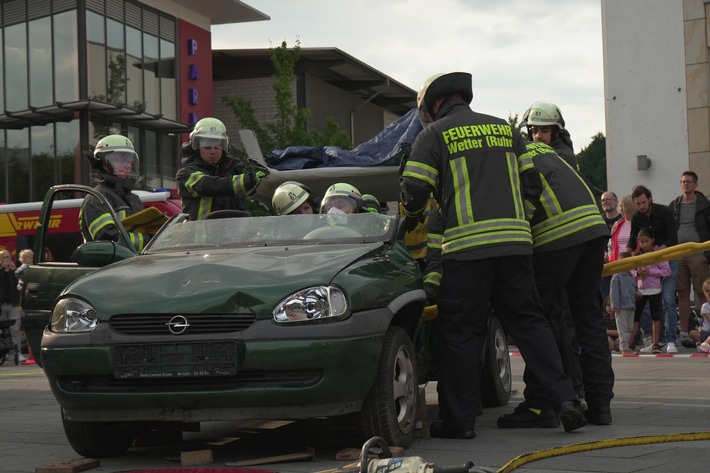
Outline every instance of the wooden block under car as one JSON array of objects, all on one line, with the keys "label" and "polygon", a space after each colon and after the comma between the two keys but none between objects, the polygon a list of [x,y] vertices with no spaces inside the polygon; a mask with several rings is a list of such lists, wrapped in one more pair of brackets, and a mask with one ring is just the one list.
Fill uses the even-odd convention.
[{"label": "wooden block under car", "polygon": [[205,450],[200,450],[184,452],[181,452],[180,456],[180,460],[181,466],[191,466],[209,464],[213,463],[213,452],[210,448]]},{"label": "wooden block under car", "polygon": [[35,473],[76,473],[90,469],[95,468],[100,466],[100,462],[98,459],[82,458],[84,459],[66,460],[57,462],[41,466],[35,469]]}]

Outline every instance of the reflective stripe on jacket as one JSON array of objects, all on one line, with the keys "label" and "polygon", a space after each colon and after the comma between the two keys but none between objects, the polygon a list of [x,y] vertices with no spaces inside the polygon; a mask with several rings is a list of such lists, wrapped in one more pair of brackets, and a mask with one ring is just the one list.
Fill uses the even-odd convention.
[{"label": "reflective stripe on jacket", "polygon": [[550,251],[568,248],[601,237],[609,237],[610,233],[597,205],[593,194],[577,172],[549,146],[542,142],[526,143],[528,154],[542,178],[543,191],[540,196],[539,205],[535,211],[530,222],[533,236],[533,245],[536,251]]}]

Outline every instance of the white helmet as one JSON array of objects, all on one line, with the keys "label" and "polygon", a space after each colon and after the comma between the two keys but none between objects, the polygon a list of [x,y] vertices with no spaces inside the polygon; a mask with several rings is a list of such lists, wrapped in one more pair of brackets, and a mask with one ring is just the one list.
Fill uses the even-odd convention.
[{"label": "white helmet", "polygon": [[363,206],[364,202],[361,194],[359,190],[353,186],[347,183],[337,183],[330,186],[327,190],[321,204],[320,213],[325,214],[329,212],[332,208],[338,209],[347,214],[354,213],[360,213],[364,211]]},{"label": "white helmet", "polygon": [[203,118],[196,123],[194,129],[189,136],[192,148],[196,150],[202,147],[221,147],[223,151],[227,152],[229,143],[225,125],[219,120],[215,118]]},{"label": "white helmet", "polygon": [[543,126],[557,126],[561,131],[566,126],[560,110],[555,104],[543,101],[539,101],[532,104],[524,114],[522,119],[528,128],[532,126],[542,127]]},{"label": "white helmet", "polygon": [[311,190],[306,186],[298,182],[292,181],[286,181],[277,187],[272,198],[272,206],[277,215],[286,215],[292,213],[311,198]]},{"label": "white helmet", "polygon": [[106,136],[99,141],[94,149],[93,154],[89,156],[92,166],[96,169],[105,177],[112,177],[116,179],[110,179],[122,183],[125,187],[132,189],[139,175],[140,165],[138,156],[130,139],[122,135],[115,134]]}]

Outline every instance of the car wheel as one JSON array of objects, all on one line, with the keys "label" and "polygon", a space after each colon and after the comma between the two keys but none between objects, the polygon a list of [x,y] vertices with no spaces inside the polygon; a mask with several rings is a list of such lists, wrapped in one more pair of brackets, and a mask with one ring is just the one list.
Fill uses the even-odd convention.
[{"label": "car wheel", "polygon": [[401,327],[391,326],[385,336],[374,385],[362,405],[361,416],[363,432],[367,438],[378,436],[383,438],[388,445],[406,447],[413,442],[417,409],[417,383],[415,354],[412,342],[406,332]]},{"label": "car wheel", "polygon": [[510,399],[512,383],[511,366],[506,332],[495,316],[491,316],[488,326],[484,352],[484,365],[482,369],[482,404],[486,407],[502,406],[508,403]]},{"label": "car wheel", "polygon": [[67,419],[62,411],[62,420],[66,436],[71,446],[78,454],[88,458],[101,458],[121,455],[131,446],[133,439],[132,431],[127,423],[109,422],[92,422],[74,421]]}]

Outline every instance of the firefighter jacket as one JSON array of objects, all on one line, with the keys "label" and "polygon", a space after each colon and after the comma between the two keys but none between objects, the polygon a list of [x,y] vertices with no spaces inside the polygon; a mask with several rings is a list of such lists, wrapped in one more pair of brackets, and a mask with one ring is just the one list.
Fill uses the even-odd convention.
[{"label": "firefighter jacket", "polygon": [[[710,202],[700,191],[695,191],[695,227],[697,231],[700,243],[710,240]],[[680,212],[683,196],[681,195],[672,201],[669,206],[675,218],[676,226],[678,230],[680,226]],[[702,254],[710,261],[710,251],[706,251]]]},{"label": "firefighter jacket", "polygon": [[234,159],[224,155],[216,165],[205,162],[199,156],[199,150],[192,150],[187,142],[183,147],[183,165],[178,171],[176,176],[183,208],[183,212],[188,213],[190,220],[203,220],[211,212],[221,210],[245,210],[245,203],[244,196],[254,185],[254,178],[252,174],[244,174],[238,162]]},{"label": "firefighter jacket", "polygon": [[[439,286],[441,275],[441,245],[443,237],[443,231],[441,223],[441,217],[438,204],[434,198],[430,197],[427,202],[426,207],[424,211],[423,218],[414,229],[404,234],[403,242],[405,246],[413,258],[417,260],[420,264],[424,273],[424,282]],[[400,216],[404,215],[404,207],[400,202]]]},{"label": "firefighter jacket", "polygon": [[443,228],[442,259],[475,260],[494,257],[532,254],[532,237],[526,215],[534,210],[541,189],[540,176],[527,156],[522,136],[503,119],[474,112],[462,99],[452,99],[443,105],[435,121],[418,134],[402,174],[402,188],[406,214],[414,216],[423,213],[430,191],[434,194],[441,207]]},{"label": "firefighter jacket", "polygon": [[530,221],[533,238],[533,245],[536,252],[559,250],[569,248],[602,237],[609,238],[610,233],[597,205],[593,193],[573,167],[564,160],[549,146],[541,142],[526,144],[527,151],[535,167],[540,173],[542,177],[543,190],[537,207]]},{"label": "firefighter jacket", "polygon": [[[79,215],[80,231],[85,242],[97,240],[106,240],[119,242],[119,231],[110,213],[97,198],[91,195],[87,195],[82,204]],[[94,188],[107,198],[117,216],[121,220],[145,209],[139,197],[126,188],[122,187],[111,181],[103,181]],[[143,233],[129,232],[130,242],[136,251],[141,251],[150,239],[151,235]]]}]

